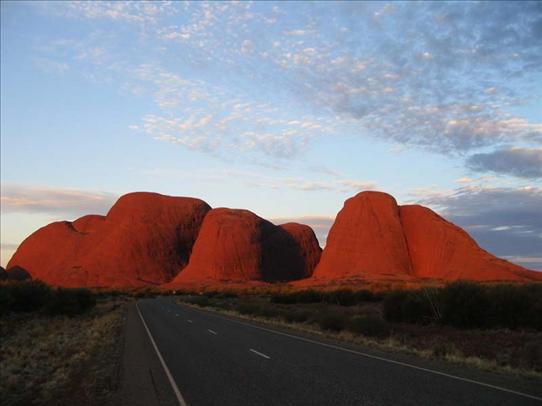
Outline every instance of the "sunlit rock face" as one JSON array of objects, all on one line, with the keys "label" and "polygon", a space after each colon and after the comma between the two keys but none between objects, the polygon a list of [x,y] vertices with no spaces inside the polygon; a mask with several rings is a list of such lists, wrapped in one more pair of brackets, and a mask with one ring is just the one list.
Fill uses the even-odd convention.
[{"label": "sunlit rock face", "polygon": [[426,207],[415,205],[408,205],[400,207],[400,215],[408,247],[413,270],[416,277],[449,280],[457,280],[464,279],[480,281],[523,280],[542,280],[542,273],[531,271],[496,257],[479,247],[477,243],[461,228],[447,221]]},{"label": "sunlit rock face", "polygon": [[89,215],[72,222],[65,221],[52,223],[36,231],[22,243],[8,264],[8,268],[17,265],[27,270],[34,279],[39,279],[49,284],[69,287],[86,286],[123,287],[157,285],[171,280],[187,263],[202,222],[211,207],[201,200],[192,198],[166,196],[154,193],[137,192],[122,196],[110,210],[106,216]]},{"label": "sunlit rock face", "polygon": [[193,283],[203,283],[263,281],[267,282],[295,280],[306,277],[311,274],[321,251],[311,227],[295,224],[277,226],[247,210],[220,208],[210,211],[205,218],[188,266],[178,274],[171,286]]}]

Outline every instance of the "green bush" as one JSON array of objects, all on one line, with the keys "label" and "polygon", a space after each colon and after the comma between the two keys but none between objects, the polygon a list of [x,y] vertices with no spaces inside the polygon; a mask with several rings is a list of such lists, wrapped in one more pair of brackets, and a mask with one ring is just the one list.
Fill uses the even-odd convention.
[{"label": "green bush", "polygon": [[249,315],[258,315],[261,313],[261,309],[259,305],[251,303],[241,303],[236,306],[236,311],[242,314]]},{"label": "green bush", "polygon": [[317,303],[322,301],[322,293],[314,290],[303,290],[305,291],[300,291],[288,293],[282,293],[272,295],[270,299],[271,303],[291,304],[298,303]]},{"label": "green bush", "polygon": [[385,319],[389,321],[414,323],[419,324],[426,324],[437,318],[435,311],[428,297],[423,290],[415,290],[411,291],[399,290],[388,293],[384,300],[383,307]]},{"label": "green bush", "polygon": [[309,313],[305,311],[293,310],[288,309],[282,312],[282,316],[286,322],[291,323],[302,323],[308,320],[309,318]]},{"label": "green bush", "polygon": [[342,289],[331,291],[321,292],[309,289],[309,290],[288,293],[276,294],[271,296],[270,301],[273,303],[287,304],[304,303],[326,303],[344,306],[351,306],[365,302],[376,302],[382,300],[382,295],[374,293],[368,290],[353,291],[348,289]]},{"label": "green bush", "polygon": [[10,282],[0,284],[0,313],[13,312],[23,312],[44,311],[51,315],[74,315],[83,313],[94,307],[96,302],[95,295],[87,289],[74,289],[62,288],[52,289],[45,284],[39,281],[25,281],[21,282]]},{"label": "green bush", "polygon": [[41,310],[50,299],[51,295],[51,289],[46,285],[40,281],[23,281],[21,282],[14,282],[2,284],[1,289],[5,291],[2,295],[8,302],[8,307],[6,310],[17,312],[29,312]]},{"label": "green bush", "polygon": [[337,332],[342,330],[346,327],[347,323],[347,318],[343,315],[339,313],[331,311],[327,311],[320,317],[318,323],[320,327],[324,330],[334,331]]},{"label": "green bush", "polygon": [[366,316],[357,316],[350,320],[348,325],[348,329],[352,332],[357,334],[361,334],[370,337],[377,337],[381,338],[386,337],[390,335],[391,329],[388,323],[380,317],[376,315],[368,315]]},{"label": "green bush", "polygon": [[197,306],[203,307],[207,307],[211,305],[211,303],[208,297],[203,295],[201,296],[190,296],[184,300],[188,303],[193,304]]},{"label": "green bush", "polygon": [[95,298],[88,289],[76,289],[58,288],[50,298],[51,299],[47,302],[46,309],[47,313],[53,315],[65,315],[72,316],[84,313],[91,309],[95,306],[96,302]]},{"label": "green bush", "polygon": [[469,328],[484,327],[489,326],[489,318],[491,314],[490,308],[492,304],[487,289],[476,283],[464,281],[458,281],[449,284],[443,288],[441,293],[442,307],[442,323],[457,327]]}]

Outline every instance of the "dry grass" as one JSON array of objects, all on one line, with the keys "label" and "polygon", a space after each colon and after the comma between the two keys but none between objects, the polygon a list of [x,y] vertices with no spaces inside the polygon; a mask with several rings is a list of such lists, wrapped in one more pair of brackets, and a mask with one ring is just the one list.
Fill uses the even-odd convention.
[{"label": "dry grass", "polygon": [[[88,314],[75,317],[49,317],[37,314],[15,315],[3,317],[0,323],[0,331],[2,338],[0,344],[0,391],[3,405],[35,405],[72,404],[70,397],[76,396],[79,405],[89,402],[79,401],[86,396],[81,392],[88,392],[91,397],[98,389],[99,380],[93,372],[115,375],[113,359],[108,370],[95,371],[96,366],[104,367],[96,359],[113,348],[120,335],[126,309],[121,298],[114,301],[102,301]],[[76,384],[83,376],[87,377],[85,384]]]}]

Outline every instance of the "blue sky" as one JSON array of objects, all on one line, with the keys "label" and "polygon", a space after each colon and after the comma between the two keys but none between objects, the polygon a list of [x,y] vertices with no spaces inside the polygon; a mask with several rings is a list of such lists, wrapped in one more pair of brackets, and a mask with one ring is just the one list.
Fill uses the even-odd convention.
[{"label": "blue sky", "polygon": [[521,2],[478,3],[280,2],[203,3],[159,2],[1,2],[1,178],[2,184],[1,261],[4,266],[18,244],[34,230],[54,220],[73,219],[88,212],[105,213],[119,195],[138,190],[201,197],[214,207],[245,207],[276,222],[292,218],[313,225],[322,245],[332,220],[346,198],[366,189],[387,191],[401,203],[424,203],[468,230],[486,250],[532,268],[542,269],[542,4]]}]

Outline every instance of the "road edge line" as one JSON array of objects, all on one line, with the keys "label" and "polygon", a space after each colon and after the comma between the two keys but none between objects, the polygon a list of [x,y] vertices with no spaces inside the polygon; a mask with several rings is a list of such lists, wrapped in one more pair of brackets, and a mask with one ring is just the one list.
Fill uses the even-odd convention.
[{"label": "road edge line", "polygon": [[[221,318],[228,321],[249,327],[288,337],[302,341],[341,351],[347,352],[368,358],[402,366],[450,378],[456,380],[470,383],[523,397],[533,399],[538,401],[542,401],[541,397],[490,384],[475,380],[451,374],[428,368],[422,367],[412,364],[358,351],[337,345],[320,342],[307,338],[255,325],[242,321],[227,317],[217,312],[212,312],[208,310],[197,309],[187,305],[186,307]],[[177,306],[181,306],[178,302]]]},{"label": "road edge line", "polygon": [[141,313],[137,302],[136,307],[139,316],[151,342],[156,353],[163,368],[165,372],[169,382],[175,394],[178,401],[181,406],[188,406],[188,404],[185,400],[174,379],[161,354],[149,329],[148,328],[146,323]]}]

